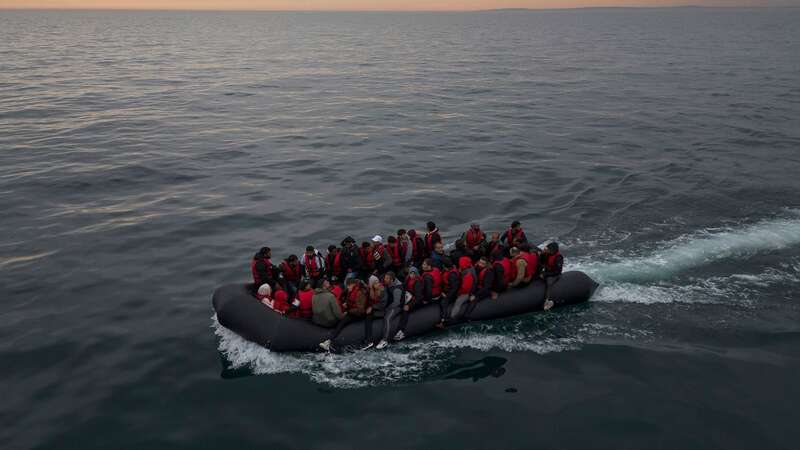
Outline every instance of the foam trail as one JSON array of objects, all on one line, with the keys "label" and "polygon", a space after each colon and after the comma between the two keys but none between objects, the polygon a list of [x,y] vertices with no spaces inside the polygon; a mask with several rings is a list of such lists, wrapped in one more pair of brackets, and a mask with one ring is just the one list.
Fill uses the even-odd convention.
[{"label": "foam trail", "polygon": [[571,266],[570,269],[583,270],[595,279],[605,282],[613,281],[620,282],[643,282],[665,280],[682,271],[734,256],[747,255],[786,248],[800,244],[800,219],[793,218],[765,221],[740,228],[721,231],[706,231],[679,238],[652,254],[645,256],[627,258],[613,262],[592,260]]}]

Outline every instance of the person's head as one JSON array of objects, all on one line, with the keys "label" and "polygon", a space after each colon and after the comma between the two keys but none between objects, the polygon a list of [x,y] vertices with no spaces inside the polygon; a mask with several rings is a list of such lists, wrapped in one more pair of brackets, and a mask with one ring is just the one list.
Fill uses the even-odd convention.
[{"label": "person's head", "polygon": [[484,256],[483,256],[476,262],[477,266],[482,267],[480,268],[486,267],[490,264],[489,263],[488,259]]},{"label": "person's head", "polygon": [[436,243],[434,247],[434,251],[437,253],[442,254],[444,253],[444,244],[440,241]]},{"label": "person's head", "polygon": [[321,286],[323,289],[328,290],[331,288],[331,284],[329,280],[325,279],[324,279]]},{"label": "person's head", "polygon": [[261,285],[258,289],[257,296],[257,298],[261,300],[263,299],[267,299],[271,298],[271,296],[272,290],[270,285],[266,283]]},{"label": "person's head", "polygon": [[348,278],[346,282],[346,287],[348,291],[349,291],[355,288],[358,283],[358,280],[355,278]]},{"label": "person's head", "polygon": [[377,287],[380,283],[380,281],[376,275],[371,275],[368,280],[368,283],[369,287],[373,288]]},{"label": "person's head", "polygon": [[427,223],[427,230],[429,231],[433,231],[436,229],[436,225],[434,222],[430,221],[428,222]]},{"label": "person's head", "polygon": [[396,244],[397,240],[394,236],[389,236],[388,239],[388,243],[392,245]]},{"label": "person's head", "polygon": [[558,243],[554,242],[551,242],[547,244],[546,249],[546,253],[549,254],[554,254],[559,252],[559,247]]},{"label": "person's head", "polygon": [[342,242],[342,246],[345,247],[349,248],[350,247],[355,243],[354,239],[350,236],[347,236]]},{"label": "person's head", "polygon": [[314,255],[314,247],[310,245],[306,247],[305,251],[305,255],[309,257],[315,256]]},{"label": "person's head", "polygon": [[516,256],[520,254],[520,249],[516,247],[514,247],[510,249],[510,254],[512,257]]},{"label": "person's head", "polygon": [[460,270],[464,270],[468,269],[472,267],[472,263],[471,259],[467,256],[463,256],[458,260],[459,268]]},{"label": "person's head", "polygon": [[471,229],[476,231],[480,231],[480,225],[477,223],[472,223],[470,226]]},{"label": "person's head", "polygon": [[396,276],[394,272],[392,271],[387,271],[384,275],[384,282],[387,286],[395,282]]},{"label": "person's head", "polygon": [[406,230],[401,228],[402,229],[398,229],[397,234],[398,238],[401,238],[405,236],[406,234]]},{"label": "person's head", "polygon": [[516,230],[520,228],[521,227],[521,223],[520,222],[515,220],[515,221],[512,222],[511,226],[512,230]]},{"label": "person's head", "polygon": [[262,257],[269,258],[271,257],[271,250],[270,248],[265,246],[266,247],[262,247],[259,251],[259,253]]},{"label": "person's head", "polygon": [[311,283],[307,280],[302,280],[300,284],[300,290],[306,291],[311,289]]},{"label": "person's head", "polygon": [[375,235],[372,239],[372,245],[374,246],[381,245],[383,242],[383,238],[379,235]]},{"label": "person's head", "polygon": [[331,253],[335,253],[337,251],[337,247],[334,245],[329,245],[328,248],[328,252]]},{"label": "person's head", "polygon": [[432,260],[429,258],[425,258],[422,263],[422,267],[423,271],[428,271],[432,270]]},{"label": "person's head", "polygon": [[466,246],[465,241],[461,239],[459,239],[455,241],[455,248],[459,250],[465,250]]},{"label": "person's head", "polygon": [[418,277],[419,275],[419,270],[415,267],[410,267],[408,273],[408,277],[412,279]]},{"label": "person's head", "polygon": [[297,255],[292,254],[287,258],[287,262],[293,265],[297,263],[299,258],[298,257]]},{"label": "person's head", "polygon": [[416,230],[412,229],[413,230],[409,230],[407,233],[409,237],[409,238],[414,239],[416,238],[417,234]]},{"label": "person's head", "polygon": [[363,241],[361,245],[362,248],[365,249],[369,248],[370,247],[370,243],[365,241]]},{"label": "person's head", "polygon": [[454,267],[453,262],[450,258],[446,257],[445,257],[443,258],[442,259],[442,264],[445,269],[451,269]]},{"label": "person's head", "polygon": [[500,233],[498,232],[492,232],[491,235],[491,241],[495,241],[495,242],[500,240]]}]

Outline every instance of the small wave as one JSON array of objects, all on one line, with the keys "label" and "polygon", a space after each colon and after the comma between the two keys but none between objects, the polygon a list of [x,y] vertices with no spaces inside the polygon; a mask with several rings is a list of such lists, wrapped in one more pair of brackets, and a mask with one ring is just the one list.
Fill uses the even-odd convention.
[{"label": "small wave", "polygon": [[784,218],[765,221],[737,228],[705,230],[701,232],[684,236],[663,245],[660,249],[649,255],[621,258],[610,261],[601,261],[594,259],[579,261],[569,268],[584,271],[593,277],[603,282],[642,282],[666,280],[682,271],[734,256],[750,255],[768,251],[779,250],[800,244],[800,218]]}]

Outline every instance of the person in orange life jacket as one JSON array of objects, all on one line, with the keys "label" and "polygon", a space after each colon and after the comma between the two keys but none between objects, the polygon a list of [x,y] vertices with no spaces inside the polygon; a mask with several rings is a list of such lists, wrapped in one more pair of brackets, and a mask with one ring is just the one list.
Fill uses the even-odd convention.
[{"label": "person in orange life jacket", "polygon": [[355,278],[347,278],[346,283],[346,290],[344,294],[344,301],[342,305],[343,316],[332,333],[329,338],[319,344],[322,349],[328,351],[332,349],[333,342],[348,324],[364,319],[368,302],[367,295],[367,288],[362,281]]},{"label": "person in orange life jacket", "polygon": [[325,262],[322,256],[313,246],[309,245],[306,250],[301,260],[301,264],[303,268],[304,277],[310,281],[313,288],[317,287],[324,277],[325,271]]},{"label": "person in orange life jacket", "polygon": [[372,254],[372,246],[367,242],[365,241],[361,243],[361,248],[359,249],[361,260],[361,278],[366,279],[375,271],[375,263],[374,258]]},{"label": "person in orange life jacket", "polygon": [[268,247],[262,247],[253,257],[251,261],[251,268],[254,284],[254,289],[258,289],[262,285],[266,283],[271,285],[274,284],[275,274],[275,269],[271,261],[271,249]]},{"label": "person in orange life jacket", "polygon": [[405,229],[399,229],[397,232],[397,238],[398,244],[400,248],[400,253],[402,261],[404,267],[407,267],[413,263],[413,251],[411,241]]},{"label": "person in orange life jacket", "polygon": [[280,264],[280,277],[285,283],[285,287],[289,298],[294,299],[300,282],[302,278],[303,270],[296,255],[292,254]]},{"label": "person in orange life jacket", "polygon": [[470,310],[466,302],[475,302],[475,295],[477,276],[474,268],[469,257],[465,256],[459,261],[460,281],[458,295],[451,311],[450,318],[454,321],[461,321]]},{"label": "person in orange life jacket", "polygon": [[498,249],[501,253],[506,254],[504,246],[500,240],[500,233],[496,232],[492,232],[490,240],[486,243],[486,254],[493,255]]},{"label": "person in orange life jacket", "polygon": [[560,252],[557,242],[551,242],[546,246],[542,256],[543,260],[542,269],[540,276],[546,283],[544,309],[548,310],[554,306],[554,302],[550,298],[550,291],[552,286],[558,281],[563,270],[563,257]]},{"label": "person in orange life jacket", "polygon": [[391,270],[397,274],[402,274],[404,267],[404,263],[403,259],[402,250],[396,237],[394,236],[389,236],[387,240],[387,244],[385,248],[386,252],[391,260],[389,267],[390,271]]},{"label": "person in orange life jacket", "polygon": [[441,242],[441,237],[438,228],[434,222],[430,221],[426,225],[427,231],[425,237],[426,251],[429,256],[434,250],[436,243]]},{"label": "person in orange life jacket", "polygon": [[323,279],[319,287],[315,288],[312,298],[312,322],[320,326],[328,328],[334,327],[343,317],[343,312],[335,296],[330,290],[331,286],[329,280]]},{"label": "person in orange life jacket", "polygon": [[275,290],[272,296],[272,309],[277,312],[281,314],[285,314],[290,308],[289,297],[287,292],[284,286],[285,281],[279,278],[276,282]]},{"label": "person in orange life jacket", "polygon": [[392,260],[391,256],[383,244],[383,238],[379,235],[375,235],[372,239],[371,249],[370,249],[375,268],[375,273],[382,274],[389,270],[392,264]]},{"label": "person in orange life jacket", "polygon": [[527,242],[527,237],[522,229],[519,221],[513,221],[510,228],[501,236],[501,242],[504,242],[507,247],[518,247],[520,243]]},{"label": "person in orange life jacket", "polygon": [[530,279],[526,282],[527,265],[527,260],[521,255],[521,251],[516,246],[510,249],[511,263],[511,268],[510,273],[511,281],[509,284],[510,287],[520,287],[530,281]]},{"label": "person in orange life jacket", "polygon": [[442,291],[443,296],[439,304],[440,310],[440,321],[436,325],[437,328],[443,329],[446,327],[448,318],[448,306],[457,299],[459,295],[459,290],[461,279],[460,273],[450,258],[446,257],[442,259],[442,264],[445,270],[442,276]]},{"label": "person in orange life jacket", "polygon": [[492,266],[494,270],[494,285],[492,289],[492,298],[497,300],[498,294],[507,290],[510,282],[511,264],[510,260],[504,256],[501,248],[496,248],[491,257]]},{"label": "person in orange life jacket", "polygon": [[328,252],[325,258],[325,264],[327,271],[327,278],[336,284],[344,278],[344,275],[341,262],[341,254],[339,249],[334,245],[328,245]]},{"label": "person in orange life jacket", "polygon": [[433,266],[443,270],[443,261],[446,257],[444,249],[444,244],[440,241],[434,245],[434,250],[431,254],[430,258]]},{"label": "person in orange life jacket", "polygon": [[420,267],[425,258],[428,256],[425,244],[425,240],[417,234],[417,231],[412,229],[408,231],[408,235],[410,242],[410,251],[411,255],[412,263],[415,267]]},{"label": "person in orange life jacket", "polygon": [[481,231],[480,225],[476,223],[472,223],[469,228],[462,236],[462,240],[464,241],[467,254],[476,260],[483,255],[483,251],[486,244],[486,234]]},{"label": "person in orange life jacket", "polygon": [[345,275],[345,279],[358,277],[361,269],[361,254],[355,243],[355,241],[352,237],[348,236],[342,241],[341,262],[342,271]]},{"label": "person in orange life jacket", "polygon": [[314,292],[310,283],[307,279],[300,282],[300,287],[295,298],[292,302],[289,312],[290,317],[303,318],[311,318],[313,313],[312,305],[313,305],[312,301]]},{"label": "person in orange life jacket", "polygon": [[422,276],[423,284],[423,303],[427,304],[428,303],[439,300],[442,292],[442,274],[439,268],[433,266],[430,258],[425,258],[421,264],[423,272]]},{"label": "person in orange life jacket", "polygon": [[398,330],[394,337],[394,341],[399,341],[405,338],[405,331],[408,321],[409,316],[411,311],[422,305],[424,297],[424,281],[420,276],[417,268],[411,267],[405,281],[404,282],[406,297],[402,310]]}]

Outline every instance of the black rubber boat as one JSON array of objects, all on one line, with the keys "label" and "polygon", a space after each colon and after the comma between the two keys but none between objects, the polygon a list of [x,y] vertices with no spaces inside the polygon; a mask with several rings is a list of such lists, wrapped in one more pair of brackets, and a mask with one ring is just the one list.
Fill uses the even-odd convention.
[{"label": "black rubber boat", "polygon": [[[273,351],[284,352],[317,351],[319,343],[327,339],[332,330],[315,325],[309,320],[286,317],[275,312],[255,299],[252,293],[252,284],[230,284],[219,287],[214,293],[212,301],[219,323],[248,340],[259,344]],[[471,316],[471,321],[482,321],[518,315],[543,309],[544,299],[544,284],[539,280],[523,288],[511,289],[499,295],[497,300],[486,299],[477,304]],[[556,307],[581,303],[588,301],[599,285],[584,273],[575,271],[564,273],[552,287],[550,296]],[[411,313],[405,335],[416,336],[434,330],[439,317],[439,304],[428,304]],[[346,326],[333,344],[338,348],[360,345],[364,338],[364,322],[357,322]],[[373,336],[380,336],[383,320],[374,320],[373,325]],[[395,320],[392,331],[396,330],[397,324]]]}]

